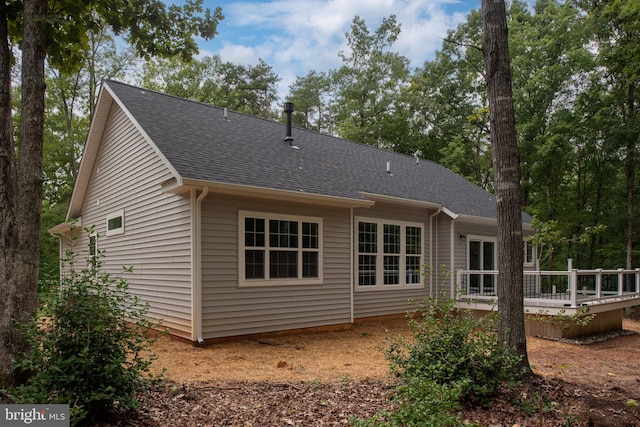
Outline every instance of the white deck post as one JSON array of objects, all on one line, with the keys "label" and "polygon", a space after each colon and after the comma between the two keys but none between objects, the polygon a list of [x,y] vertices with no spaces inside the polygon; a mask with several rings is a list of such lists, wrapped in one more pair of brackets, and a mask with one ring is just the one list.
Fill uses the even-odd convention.
[{"label": "white deck post", "polygon": [[596,270],[596,298],[601,298],[602,284],[602,269],[600,268]]},{"label": "white deck post", "polygon": [[635,271],[635,280],[634,293],[639,294],[640,294],[640,268],[636,268]]},{"label": "white deck post", "polygon": [[577,307],[577,297],[578,299],[577,290],[578,285],[577,276],[577,270],[572,268],[572,260],[570,257],[568,260],[568,276],[570,292],[571,304],[572,307]]},{"label": "white deck post", "polygon": [[618,295],[621,296],[623,295],[624,272],[624,269],[620,268],[618,270]]}]

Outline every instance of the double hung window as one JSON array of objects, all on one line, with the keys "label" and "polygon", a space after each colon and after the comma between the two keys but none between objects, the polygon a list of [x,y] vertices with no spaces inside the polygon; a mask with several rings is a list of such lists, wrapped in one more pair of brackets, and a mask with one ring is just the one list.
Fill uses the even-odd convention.
[{"label": "double hung window", "polygon": [[421,267],[423,263],[423,255],[422,248],[423,240],[421,224],[407,223],[365,218],[357,218],[358,276],[358,285],[360,289],[378,289],[396,286],[421,285]]},{"label": "double hung window", "polygon": [[240,279],[240,283],[245,285],[311,283],[321,283],[322,267],[322,219],[313,217],[297,217],[282,215],[275,215],[252,212],[240,212]]}]

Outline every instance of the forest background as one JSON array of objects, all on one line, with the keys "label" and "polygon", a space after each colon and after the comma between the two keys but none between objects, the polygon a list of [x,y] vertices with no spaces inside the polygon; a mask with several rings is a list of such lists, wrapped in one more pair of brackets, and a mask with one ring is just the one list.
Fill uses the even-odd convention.
[{"label": "forest background", "polygon": [[[538,0],[533,7],[517,0],[507,6],[515,110],[522,171],[522,197],[524,209],[535,217],[543,268],[565,269],[568,257],[576,268],[631,268],[638,264],[638,187],[636,176],[640,130],[639,102],[640,82],[640,2],[633,0],[584,0],[568,1]],[[393,49],[402,28],[394,15],[384,18],[375,30],[357,15],[345,36],[348,49],[338,53],[343,65],[328,71],[311,71],[291,84],[285,100],[295,102],[294,125],[312,130],[438,162],[490,191],[494,191],[486,89],[482,51],[482,18],[479,9],[449,33],[434,58],[417,67]],[[47,80],[40,270],[40,282],[45,285],[58,277],[58,241],[45,231],[64,220],[94,108],[99,82],[104,78],[115,79],[157,91],[282,122],[282,105],[277,86],[280,79],[274,68],[261,59],[255,66],[234,64],[214,55],[185,61],[181,58],[139,58],[133,48],[106,30],[89,31],[90,48],[81,53],[83,67],[75,74],[49,65],[46,70]]]}]

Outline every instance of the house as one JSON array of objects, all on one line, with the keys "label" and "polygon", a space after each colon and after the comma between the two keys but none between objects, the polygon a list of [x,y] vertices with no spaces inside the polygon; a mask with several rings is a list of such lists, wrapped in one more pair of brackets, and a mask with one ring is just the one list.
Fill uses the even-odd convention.
[{"label": "house", "polygon": [[[67,215],[68,221],[49,230],[60,237],[62,252],[70,245],[69,236],[77,236],[76,248],[98,248],[104,251],[104,269],[120,274],[122,266],[133,266],[133,271],[126,274],[131,292],[150,304],[149,315],[161,320],[173,335],[197,343],[232,337],[308,328],[342,327],[360,319],[405,313],[411,306],[407,301],[452,291],[456,274],[442,274],[460,269],[496,270],[496,213],[494,196],[435,162],[380,149],[242,114],[112,81],[103,81]],[[94,225],[97,233],[90,237],[80,229]],[[530,216],[523,214],[524,231],[530,233]],[[481,285],[491,291],[492,280]]]}]

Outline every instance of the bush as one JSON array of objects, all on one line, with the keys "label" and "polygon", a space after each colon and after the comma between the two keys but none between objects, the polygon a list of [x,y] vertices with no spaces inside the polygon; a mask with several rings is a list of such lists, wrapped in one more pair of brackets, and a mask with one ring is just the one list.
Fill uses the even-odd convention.
[{"label": "bush", "polygon": [[474,318],[473,313],[456,307],[454,300],[427,298],[416,312],[411,313],[409,324],[414,336],[411,340],[400,337],[390,343],[385,352],[387,358],[390,362],[392,373],[404,380],[416,378],[428,380],[442,385],[453,384],[462,384],[461,391],[462,399],[486,403],[488,398],[495,394],[500,386],[506,382],[515,382],[519,357],[515,356],[500,340],[495,332],[497,324],[497,315],[494,311],[478,319]]},{"label": "bush", "polygon": [[391,371],[400,381],[393,396],[394,410],[390,412],[383,411],[369,420],[352,421],[354,425],[365,427],[374,426],[455,426],[463,424],[458,414],[462,402],[488,405],[490,397],[496,393],[501,385],[508,383],[515,385],[519,358],[503,345],[494,331],[497,324],[497,316],[494,312],[476,320],[471,312],[459,309],[451,299],[427,298],[417,311],[409,313],[409,323],[413,336],[409,338],[400,336],[391,340],[385,352]]},{"label": "bush", "polygon": [[424,427],[428,426],[441,427],[456,427],[463,424],[456,412],[460,407],[459,400],[461,396],[461,390],[464,386],[463,382],[452,384],[443,385],[435,383],[433,381],[420,378],[408,378],[396,388],[392,400],[394,408],[393,412],[384,411],[367,420],[352,420],[352,425],[359,427]]},{"label": "bush", "polygon": [[[72,423],[76,424],[87,418],[93,421],[102,418],[116,407],[125,410],[138,406],[137,394],[152,377],[149,371],[153,356],[148,350],[152,342],[148,337],[149,330],[154,324],[146,318],[148,307],[130,294],[126,280],[101,272],[100,253],[88,259],[86,267],[79,272],[73,271],[63,280],[53,299],[50,318],[42,318],[27,327],[27,334],[30,340],[31,350],[18,364],[19,368],[32,374],[28,382],[14,391],[21,403],[65,403],[70,405]],[[75,255],[69,252],[68,261],[73,269]]]}]

